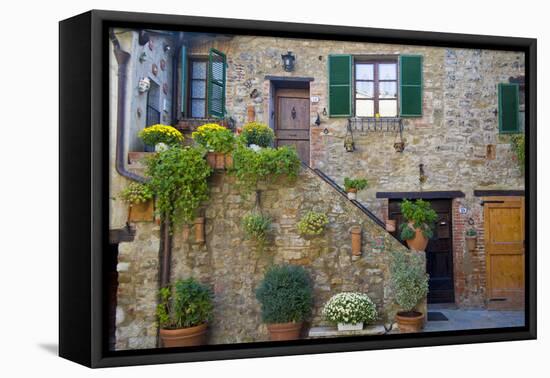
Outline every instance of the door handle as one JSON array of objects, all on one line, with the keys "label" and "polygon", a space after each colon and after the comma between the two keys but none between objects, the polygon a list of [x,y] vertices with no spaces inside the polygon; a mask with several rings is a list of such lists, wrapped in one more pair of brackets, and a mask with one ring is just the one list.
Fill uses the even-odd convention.
[{"label": "door handle", "polygon": [[289,134],[290,137],[297,137],[297,134]]}]

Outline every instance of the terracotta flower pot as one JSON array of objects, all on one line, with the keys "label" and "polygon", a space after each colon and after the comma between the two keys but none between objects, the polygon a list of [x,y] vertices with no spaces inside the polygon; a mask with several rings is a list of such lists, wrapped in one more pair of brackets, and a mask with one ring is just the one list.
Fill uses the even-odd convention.
[{"label": "terracotta flower pot", "polygon": [[395,232],[396,228],[396,220],[389,219],[387,220],[386,221],[386,231],[391,232]]},{"label": "terracotta flower pot", "polygon": [[129,209],[128,220],[130,222],[144,222],[153,221],[154,215],[154,204],[153,199],[145,202],[130,205]]},{"label": "terracotta flower pot", "polygon": [[270,340],[274,341],[295,340],[300,338],[300,334],[303,322],[290,322],[288,323],[275,323],[267,324],[267,327],[270,334]]},{"label": "terracotta flower pot", "polygon": [[418,251],[425,251],[426,248],[429,241],[429,239],[425,237],[421,229],[419,228],[414,228],[412,224],[413,223],[409,223],[409,227],[413,228],[415,231],[415,237],[406,241],[410,249]]},{"label": "terracotta flower pot", "polygon": [[465,238],[467,247],[470,252],[475,250],[476,248],[477,240],[477,236],[466,236]]},{"label": "terracotta flower pot", "polygon": [[205,241],[205,234],[204,230],[205,218],[203,217],[197,217],[194,222],[195,230],[195,242],[198,243],[204,243]]},{"label": "terracotta flower pot", "polygon": [[397,321],[400,333],[407,333],[420,332],[424,325],[424,314],[420,312],[414,311],[408,312],[398,312],[396,315],[396,321]]},{"label": "terracotta flower pot", "polygon": [[191,327],[178,329],[160,329],[159,332],[163,347],[174,347],[197,346],[206,344],[207,323],[204,323],[199,325]]},{"label": "terracotta flower pot", "polygon": [[357,197],[357,189],[355,188],[351,188],[347,190],[347,195],[349,200],[355,200]]},{"label": "terracotta flower pot", "polygon": [[230,154],[226,154],[214,152],[208,152],[206,157],[207,161],[207,162],[211,168],[220,170],[223,169],[229,168],[232,166],[233,162],[232,156]]},{"label": "terracotta flower pot", "polygon": [[350,231],[351,235],[352,247],[352,255],[355,256],[360,256],[361,254],[361,227],[359,226],[353,226]]}]

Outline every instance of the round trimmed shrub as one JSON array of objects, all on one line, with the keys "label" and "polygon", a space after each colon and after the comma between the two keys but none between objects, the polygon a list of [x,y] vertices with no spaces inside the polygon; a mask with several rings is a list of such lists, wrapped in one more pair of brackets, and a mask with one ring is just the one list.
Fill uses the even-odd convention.
[{"label": "round trimmed shrub", "polygon": [[365,324],[369,324],[373,322],[377,319],[377,313],[375,304],[372,301],[367,294],[352,292],[346,292],[337,294],[330,298],[322,310],[322,314],[325,319],[331,323],[336,324],[340,323],[349,324],[355,324],[363,322]]}]

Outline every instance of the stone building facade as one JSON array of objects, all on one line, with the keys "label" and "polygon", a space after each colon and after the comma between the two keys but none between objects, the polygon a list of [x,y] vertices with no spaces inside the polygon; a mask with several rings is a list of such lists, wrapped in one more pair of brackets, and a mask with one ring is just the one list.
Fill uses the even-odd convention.
[{"label": "stone building facade", "polygon": [[[140,44],[140,31],[117,30],[123,49],[131,53],[129,72],[125,152],[143,150],[136,132],[146,126],[147,95],[137,92],[138,80],[148,76],[160,87],[161,122],[175,125],[186,133],[208,119],[208,106],[202,119],[192,119],[193,94],[191,62],[203,60],[207,65],[212,51],[223,53],[225,60],[223,119],[230,127],[238,128],[252,119],[270,125],[281,142],[288,137],[280,129],[279,90],[300,90],[307,95],[307,123],[299,143],[306,144],[304,162],[342,186],[345,177],[365,177],[369,183],[368,188],[358,194],[358,201],[384,222],[390,215],[391,204],[404,198],[420,198],[449,201],[449,215],[441,224],[447,226],[448,250],[445,258],[454,302],[460,307],[490,307],[483,204],[489,195],[523,196],[524,176],[513,152],[509,135],[499,126],[499,84],[521,81],[525,68],[524,55],[518,52],[248,36],[206,35],[191,33],[150,33],[152,43]],[[389,322],[394,311],[388,281],[387,254],[372,247],[372,241],[380,239],[383,250],[406,248],[309,169],[303,169],[296,184],[279,183],[275,188],[266,188],[263,203],[276,220],[277,236],[269,253],[276,262],[290,262],[305,265],[315,278],[316,300],[322,301],[334,291],[366,289],[382,310],[384,321]],[[237,195],[227,175],[215,174],[211,182],[212,199],[207,205],[207,244],[200,246],[175,234],[173,250],[173,277],[193,275],[213,285],[217,296],[216,312],[222,320],[214,323],[212,341],[218,343],[264,340],[267,335],[259,320],[259,308],[251,293],[267,263],[263,257],[255,256],[253,247],[240,239],[239,218],[253,205]],[[154,309],[158,276],[159,226],[138,223],[135,241],[119,243],[117,322],[117,349],[153,347],[155,343]],[[358,117],[358,104],[351,98],[350,115],[336,117],[331,112],[331,80],[329,60],[336,55],[351,57],[351,91],[359,87],[357,62],[394,63],[398,71],[395,76],[397,112],[385,125],[383,117]],[[399,63],[402,56],[421,56],[421,115],[400,117],[402,74]],[[301,209],[309,206],[320,207],[330,212],[332,226],[328,238],[318,241],[304,241],[289,227]],[[125,227],[127,208],[114,197],[129,182],[116,173],[112,159],[111,190],[112,196],[110,229]],[[349,255],[348,228],[355,223],[363,224],[363,256],[359,262],[352,262]],[[111,141],[116,141],[116,60],[111,56]],[[477,247],[470,252],[465,246],[464,235],[467,228],[475,228],[478,233]],[[290,51],[296,59],[291,71],[284,70],[280,56]],[[346,153],[344,142],[352,136],[355,151]],[[404,150],[398,153],[394,148],[395,141],[404,143]],[[161,60],[168,64],[154,75],[152,65],[160,67]],[[275,206],[276,201],[283,204],[289,201],[293,207]],[[313,322],[320,322],[317,305]],[[367,128],[365,122],[381,126]]]}]

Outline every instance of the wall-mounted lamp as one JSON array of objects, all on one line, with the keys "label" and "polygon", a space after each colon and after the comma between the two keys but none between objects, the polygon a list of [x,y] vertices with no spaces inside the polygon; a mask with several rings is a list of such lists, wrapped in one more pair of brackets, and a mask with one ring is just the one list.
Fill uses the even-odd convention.
[{"label": "wall-mounted lamp", "polygon": [[281,57],[283,61],[283,65],[284,71],[289,72],[293,71],[296,57],[297,56],[293,55],[291,51],[288,51],[286,55],[281,55]]},{"label": "wall-mounted lamp", "polygon": [[318,112],[317,114],[317,117],[315,123],[316,126],[320,126],[321,122],[320,116]]},{"label": "wall-mounted lamp", "polygon": [[427,180],[428,178],[425,174],[424,168],[424,164],[419,164],[419,180],[420,184],[424,184]]},{"label": "wall-mounted lamp", "polygon": [[327,116],[328,112],[327,114],[326,106],[324,109],[323,107],[323,113],[322,111],[323,116]]}]

